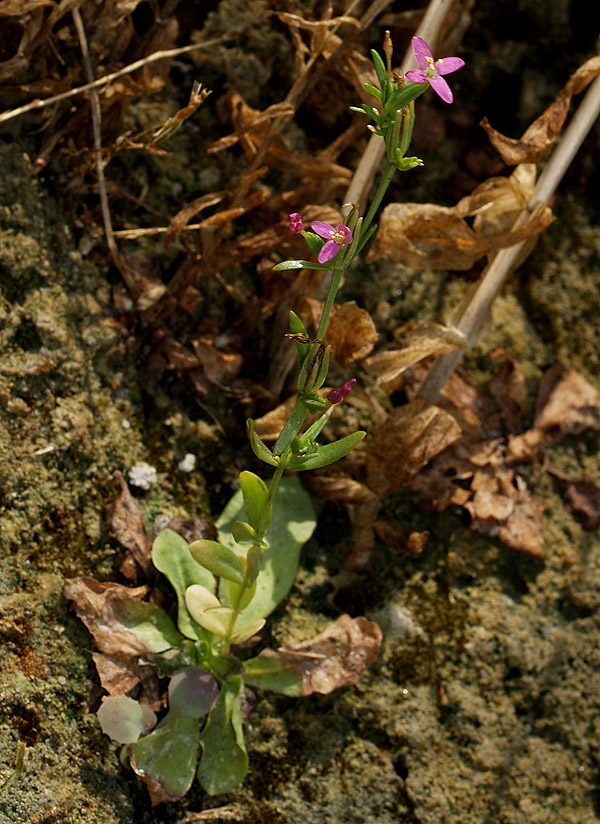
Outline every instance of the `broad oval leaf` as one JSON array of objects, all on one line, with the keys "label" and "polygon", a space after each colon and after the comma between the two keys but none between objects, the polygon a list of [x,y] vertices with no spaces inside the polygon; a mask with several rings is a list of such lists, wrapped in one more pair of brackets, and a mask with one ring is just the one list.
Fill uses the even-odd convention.
[{"label": "broad oval leaf", "polygon": [[191,556],[188,543],[182,536],[170,529],[166,529],[157,536],[152,547],[152,560],[155,567],[166,576],[176,593],[178,602],[178,610],[177,623],[180,632],[193,640],[209,640],[205,631],[194,622],[186,606],[185,595],[187,589],[192,585],[201,585],[211,591],[214,587],[214,577],[211,572],[197,564]]},{"label": "broad oval leaf", "polygon": [[269,650],[267,650],[257,657],[245,661],[243,665],[243,674],[244,682],[248,685],[273,691],[291,697],[299,697],[301,693],[300,688],[300,680],[296,672],[290,668],[286,668],[280,658]]},{"label": "broad oval leaf", "polygon": [[[291,477],[281,479],[274,501],[273,514],[270,529],[265,539],[267,546],[258,579],[256,593],[251,603],[241,613],[240,625],[269,615],[277,605],[287,594],[294,580],[298,564],[300,549],[312,535],[316,524],[314,509],[310,499],[297,478]],[[241,490],[235,493],[221,514],[217,522],[220,542],[235,547],[231,534],[231,526],[240,516],[245,506]],[[223,580],[220,584],[219,594],[222,603],[231,605],[230,594]],[[248,554],[253,548],[236,547],[241,554]]]},{"label": "broad oval leaf", "polygon": [[197,773],[199,782],[209,795],[214,795],[231,792],[243,781],[248,769],[248,758],[244,740],[241,718],[241,696],[244,682],[240,676],[229,676],[223,683],[215,707],[210,714],[200,737],[200,743],[203,751]]},{"label": "broad oval leaf", "polygon": [[248,640],[263,628],[265,624],[265,619],[258,619],[233,632],[230,638],[232,644],[240,644]]},{"label": "broad oval leaf", "polygon": [[147,785],[153,805],[165,801],[177,801],[183,797],[191,785],[195,774],[198,757],[199,728],[198,719],[192,718],[178,717],[153,730],[150,734],[141,738],[135,743],[129,746],[129,751],[131,766],[136,773]]},{"label": "broad oval leaf", "polygon": [[149,707],[141,705],[138,701],[124,695],[106,697],[96,714],[103,732],[115,741],[121,744],[128,744],[136,742],[139,737],[156,724],[156,715]]},{"label": "broad oval leaf", "polygon": [[344,457],[362,441],[366,434],[364,431],[358,431],[335,442],[321,446],[319,446],[318,450],[304,456],[293,456],[288,459],[286,463],[286,468],[295,471],[300,471],[321,468],[329,465],[339,460]]},{"label": "broad oval leaf", "polygon": [[131,599],[125,599],[116,603],[113,607],[115,618],[132,633],[152,652],[158,653],[180,645],[184,639],[178,631],[165,611],[155,605]]},{"label": "broad oval leaf", "polygon": [[244,568],[240,560],[232,549],[219,542],[203,539],[190,544],[190,554],[199,564],[207,569],[216,576],[237,583],[242,583],[244,576]]},{"label": "broad oval leaf", "polygon": [[176,672],[170,679],[168,690],[168,721],[172,720],[176,717],[200,718],[212,709],[216,701],[219,690],[216,680],[210,673],[197,667],[187,667]]}]

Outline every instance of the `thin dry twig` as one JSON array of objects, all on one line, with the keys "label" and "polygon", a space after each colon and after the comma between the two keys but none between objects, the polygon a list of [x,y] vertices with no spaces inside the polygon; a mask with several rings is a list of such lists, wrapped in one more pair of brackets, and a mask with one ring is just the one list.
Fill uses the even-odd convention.
[{"label": "thin dry twig", "polygon": [[[105,232],[108,247],[114,262],[120,271],[128,291],[133,301],[137,304],[139,292],[133,276],[133,271],[126,264],[117,246],[113,231],[108,201],[102,156],[101,135],[101,110],[97,92],[95,88],[90,88],[90,102],[94,140],[94,149],[98,179],[98,185]],[[72,11],[72,16],[79,40],[83,58],[85,72],[91,85],[94,80],[93,73],[85,31],[79,10],[75,7]]]},{"label": "thin dry twig", "polygon": [[74,97],[87,91],[100,88],[121,77],[136,71],[153,62],[178,56],[185,53],[203,48],[207,48],[233,38],[233,32],[219,38],[174,49],[159,51],[154,53],[110,74],[89,82],[84,85],[42,100],[37,98],[29,103],[17,108],[3,112],[0,116],[0,124],[34,110],[42,109],[53,105],[58,102]]},{"label": "thin dry twig", "polygon": [[[514,229],[524,222],[538,205],[549,201],[584,139],[600,113],[600,75],[593,82],[538,181],[526,208],[514,224]],[[455,328],[464,335],[468,348],[476,342],[477,334],[490,311],[492,304],[509,276],[522,261],[521,257],[530,241],[526,240],[501,250],[494,256],[484,272],[477,288],[454,324]],[[418,392],[418,396],[434,404],[438,395],[464,354],[464,349],[440,357],[436,360]]]}]

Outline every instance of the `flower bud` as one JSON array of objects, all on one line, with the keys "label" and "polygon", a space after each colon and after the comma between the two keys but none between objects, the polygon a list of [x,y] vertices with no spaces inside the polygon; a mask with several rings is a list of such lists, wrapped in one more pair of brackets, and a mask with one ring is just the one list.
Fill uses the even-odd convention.
[{"label": "flower bud", "polygon": [[346,398],[352,390],[356,382],[356,379],[351,379],[338,389],[331,390],[326,397],[331,404],[338,404]]},{"label": "flower bud", "polygon": [[289,215],[289,227],[292,232],[297,233],[301,232],[304,228],[301,216],[299,213],[293,213]]}]

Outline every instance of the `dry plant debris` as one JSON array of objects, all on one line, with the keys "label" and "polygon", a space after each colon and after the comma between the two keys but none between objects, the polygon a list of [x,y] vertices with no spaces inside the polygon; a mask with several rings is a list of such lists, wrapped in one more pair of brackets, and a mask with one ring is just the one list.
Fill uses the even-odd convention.
[{"label": "dry plant debris", "polygon": [[306,696],[314,693],[327,694],[341,687],[356,684],[364,670],[376,661],[383,634],[378,625],[362,617],[352,618],[348,615],[343,615],[312,640],[287,648],[280,648],[276,650],[265,650],[259,657],[270,659],[278,659],[285,670],[291,670],[296,673],[300,681],[300,696]]}]

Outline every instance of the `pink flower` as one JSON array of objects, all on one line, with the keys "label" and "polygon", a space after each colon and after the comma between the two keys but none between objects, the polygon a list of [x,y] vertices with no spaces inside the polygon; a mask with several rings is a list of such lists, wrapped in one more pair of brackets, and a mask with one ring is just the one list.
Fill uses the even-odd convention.
[{"label": "pink flower", "polygon": [[346,226],[342,224],[338,225],[337,231],[332,225],[320,221],[316,221],[311,224],[311,227],[316,234],[327,241],[321,249],[318,255],[318,263],[326,263],[335,257],[339,251],[340,247],[351,243],[353,238],[352,231]]},{"label": "pink flower", "polygon": [[356,379],[352,379],[347,382],[339,389],[334,389],[330,391],[326,397],[331,404],[337,404],[344,400],[352,390],[356,382]]},{"label": "pink flower", "polygon": [[298,213],[289,214],[289,227],[292,232],[297,233],[303,231],[303,225],[301,215]]},{"label": "pink flower", "polygon": [[412,82],[423,83],[429,83],[441,99],[447,103],[453,103],[453,94],[448,84],[442,76],[453,72],[463,67],[466,63],[459,57],[448,57],[434,61],[431,51],[425,41],[418,37],[413,37],[411,42],[419,69],[407,71],[405,75],[406,79]]}]

